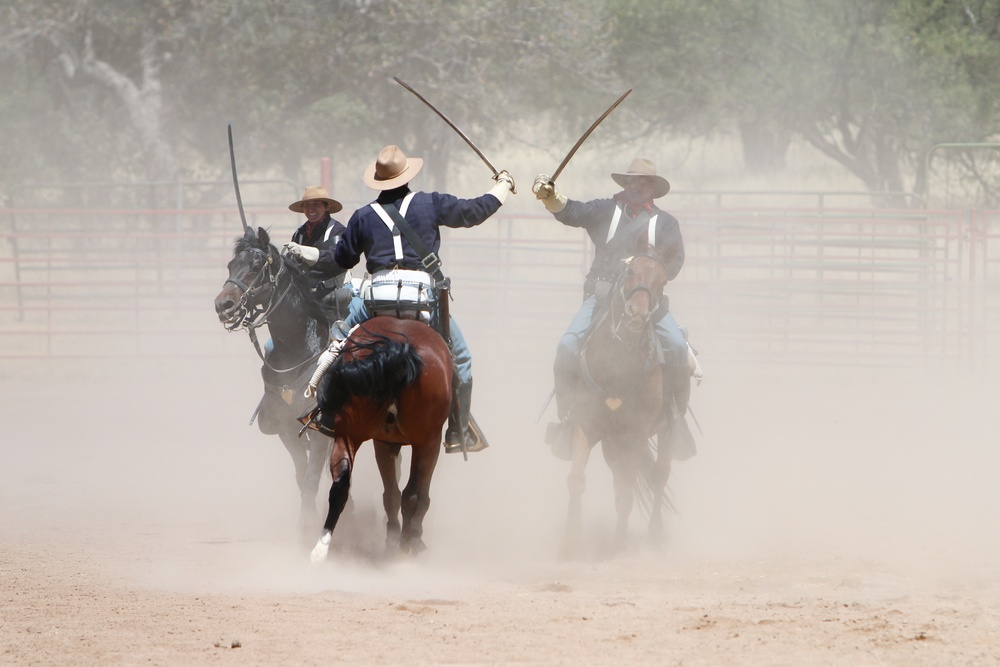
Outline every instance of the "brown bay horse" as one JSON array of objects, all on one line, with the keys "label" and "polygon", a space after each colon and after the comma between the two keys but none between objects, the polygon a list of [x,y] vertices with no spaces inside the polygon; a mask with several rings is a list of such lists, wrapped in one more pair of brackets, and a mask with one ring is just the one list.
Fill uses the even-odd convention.
[{"label": "brown bay horse", "polygon": [[663,421],[663,380],[653,319],[667,281],[667,269],[664,259],[641,238],[633,256],[624,261],[605,305],[598,307],[590,333],[581,352],[581,376],[569,418],[573,426],[569,480],[569,507],[564,555],[571,556],[578,550],[582,532],[581,501],[585,484],[585,471],[592,448],[601,441],[603,456],[612,473],[617,517],[616,547],[623,547],[627,534],[629,518],[637,496],[651,489],[650,535],[655,541],[662,538],[662,507],[669,504],[666,498],[666,484],[670,471],[670,459],[660,446],[653,457],[651,439]]},{"label": "brown bay horse", "polygon": [[[329,510],[321,536],[312,552],[313,563],[326,560],[334,529],[348,499],[356,452],[365,440],[372,439],[378,468],[384,485],[383,504],[387,517],[386,552],[418,553],[426,548],[422,539],[423,520],[430,503],[430,484],[442,447],[442,430],[450,412],[453,368],[450,350],[442,337],[428,325],[416,320],[374,316],[352,331],[336,360],[324,374],[318,386],[317,408],[303,421],[333,438],[330,466],[332,481],[329,497]],[[411,446],[409,477],[404,489],[399,489],[399,457],[403,445]]]}]

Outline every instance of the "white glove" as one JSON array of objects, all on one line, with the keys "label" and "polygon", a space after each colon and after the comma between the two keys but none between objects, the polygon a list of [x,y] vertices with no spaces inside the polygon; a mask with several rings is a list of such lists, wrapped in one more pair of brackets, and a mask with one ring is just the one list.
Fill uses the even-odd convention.
[{"label": "white glove", "polygon": [[544,174],[539,174],[535,179],[532,189],[538,199],[541,200],[546,209],[553,213],[557,213],[565,208],[567,200],[565,196],[556,191],[555,186],[548,175]]},{"label": "white glove", "polygon": [[292,256],[298,258],[309,267],[315,265],[319,258],[319,249],[311,246],[304,246],[294,242],[287,242],[282,249],[282,256]]},{"label": "white glove", "polygon": [[512,181],[508,174],[506,178],[500,176],[507,173],[505,172],[501,172],[497,177],[497,182],[488,190],[487,194],[491,194],[497,198],[502,206],[504,204],[508,193],[512,191]]},{"label": "white glove", "polygon": [[509,189],[512,194],[517,194],[515,183],[512,175],[506,170],[502,170],[495,175],[494,179],[498,182],[506,181],[509,185]]}]

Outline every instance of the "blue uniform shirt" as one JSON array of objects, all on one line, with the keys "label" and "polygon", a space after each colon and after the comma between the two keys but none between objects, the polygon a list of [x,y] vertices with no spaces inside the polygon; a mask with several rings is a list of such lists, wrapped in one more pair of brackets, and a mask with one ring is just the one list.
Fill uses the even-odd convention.
[{"label": "blue uniform shirt", "polygon": [[[420,256],[403,236],[402,242],[403,260],[396,260],[392,233],[369,204],[357,210],[350,218],[346,230],[336,248],[334,257],[337,264],[350,269],[359,263],[361,254],[365,253],[367,273],[372,274],[378,271],[395,267],[424,271]],[[416,192],[410,202],[405,218],[432,252],[438,254],[441,241],[439,227],[468,228],[481,224],[500,208],[501,202],[490,193],[471,199],[460,199],[449,194]],[[392,204],[399,211],[403,199],[410,191],[406,184],[398,188],[380,193],[376,202],[382,205]]]},{"label": "blue uniform shirt", "polygon": [[[588,277],[607,279],[613,278],[618,266],[617,262],[632,253],[633,245],[628,243],[619,257],[606,257],[605,249],[608,244],[607,237],[617,203],[613,198],[584,201],[568,200],[564,210],[554,214],[555,219],[567,226],[582,228],[586,230],[595,247],[595,257]],[[647,213],[657,216],[655,239],[656,248],[666,257],[668,270],[668,280],[673,280],[681,270],[685,257],[683,242],[678,222],[675,217],[654,206]],[[628,213],[623,213],[618,232],[633,219]],[[647,230],[643,228],[639,233],[646,234]]]},{"label": "blue uniform shirt", "polygon": [[292,236],[292,241],[303,245],[316,247],[320,251],[318,261],[309,270],[310,277],[316,283],[331,279],[338,279],[346,272],[346,268],[337,264],[334,258],[334,253],[336,245],[345,231],[345,227],[337,220],[327,215],[324,219],[319,221],[314,225],[310,225],[308,221],[297,229]]}]

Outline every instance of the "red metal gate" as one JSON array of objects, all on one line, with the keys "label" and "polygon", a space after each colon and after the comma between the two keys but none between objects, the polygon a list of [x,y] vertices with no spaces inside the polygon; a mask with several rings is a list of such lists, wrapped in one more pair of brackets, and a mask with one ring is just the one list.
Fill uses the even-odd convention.
[{"label": "red metal gate", "polygon": [[[724,208],[672,210],[681,221],[688,259],[678,280],[668,286],[675,314],[692,331],[694,341],[720,355],[747,356],[772,361],[882,364],[983,363],[1000,358],[989,334],[1000,326],[997,290],[1000,259],[989,250],[1000,246],[996,211],[928,211],[817,207],[813,208]],[[240,222],[232,209],[177,210],[59,209],[0,209],[0,355],[4,358],[192,354],[219,354],[227,350],[210,304],[222,283]],[[561,226],[548,215],[501,215],[472,230],[447,230],[443,258],[455,285],[455,311],[468,335],[473,328],[478,349],[514,335],[548,364],[556,341],[578,305],[591,250],[583,232]],[[248,207],[252,225],[270,227],[276,240],[288,239],[297,221],[283,207]]]}]

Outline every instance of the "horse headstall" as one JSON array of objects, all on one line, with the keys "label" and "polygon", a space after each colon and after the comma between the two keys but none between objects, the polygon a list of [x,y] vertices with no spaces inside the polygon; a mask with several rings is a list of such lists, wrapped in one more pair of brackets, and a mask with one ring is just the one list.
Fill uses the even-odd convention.
[{"label": "horse headstall", "polygon": [[[291,286],[291,282],[277,299],[275,299],[277,282],[286,269],[284,260],[273,245],[268,245],[267,249],[251,247],[245,251],[265,257],[262,267],[248,284],[230,276],[224,283],[235,285],[241,292],[239,302],[233,318],[224,326],[229,332],[257,328],[265,324],[267,317]],[[276,262],[274,257],[277,257],[278,270],[274,270]],[[262,297],[266,289],[267,299]]]}]

